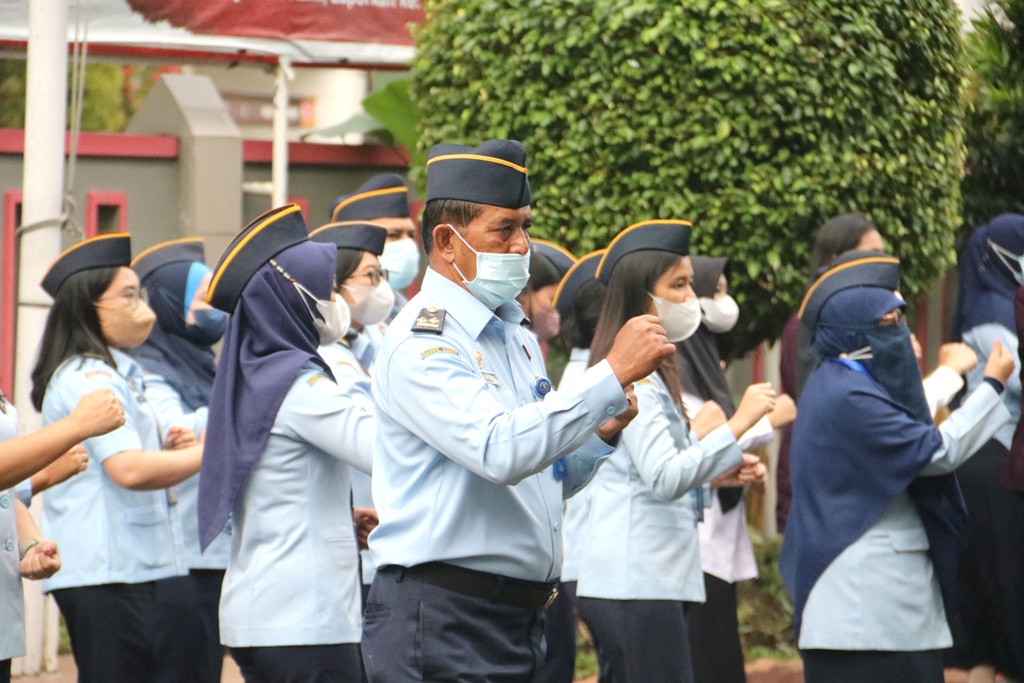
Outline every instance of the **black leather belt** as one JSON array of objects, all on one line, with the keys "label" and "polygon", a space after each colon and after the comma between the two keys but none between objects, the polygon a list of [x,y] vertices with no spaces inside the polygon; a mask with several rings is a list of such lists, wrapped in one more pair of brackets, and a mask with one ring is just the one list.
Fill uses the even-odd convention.
[{"label": "black leather belt", "polygon": [[399,573],[399,577],[409,577],[436,586],[464,594],[485,599],[492,602],[527,608],[542,609],[552,603],[557,595],[556,583],[533,582],[460,567],[440,562],[431,562],[406,568],[393,565],[384,567],[379,571],[387,573]]}]

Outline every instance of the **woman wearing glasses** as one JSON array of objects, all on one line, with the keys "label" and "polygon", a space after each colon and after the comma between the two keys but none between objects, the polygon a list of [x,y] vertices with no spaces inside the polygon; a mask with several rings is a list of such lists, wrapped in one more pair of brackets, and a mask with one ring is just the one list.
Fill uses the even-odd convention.
[{"label": "woman wearing glasses", "polygon": [[[380,258],[389,233],[385,228],[356,221],[346,221],[328,224],[311,232],[310,239],[317,242],[333,244],[338,247],[336,274],[336,295],[343,300],[350,314],[347,334],[336,343],[319,347],[319,352],[332,371],[341,391],[361,402],[368,411],[373,412],[369,370],[377,347],[367,338],[366,330],[382,323],[392,313],[395,297],[388,281],[388,272],[381,269]],[[360,548],[362,601],[364,605],[376,570],[367,547],[367,535],[376,526],[377,518],[372,499],[370,477],[354,468],[351,473],[354,514]]]},{"label": "woman wearing glasses", "polygon": [[91,464],[85,471],[46,492],[42,531],[61,546],[63,571],[43,583],[43,590],[54,595],[66,622],[81,683],[148,681],[155,675],[161,655],[152,643],[151,616],[155,581],[186,572],[175,549],[168,489],[199,471],[202,450],[191,431],[174,429],[162,443],[155,414],[143,396],[142,370],[127,352],[145,342],[155,320],[135,272],[130,269],[130,237],[122,232],[94,237],[67,249],[50,268],[41,285],[55,299],[46,321],[38,362],[32,373],[32,400],[47,426],[70,414],[82,396],[97,389],[110,388],[124,406],[126,424],[112,432],[85,440]]}]

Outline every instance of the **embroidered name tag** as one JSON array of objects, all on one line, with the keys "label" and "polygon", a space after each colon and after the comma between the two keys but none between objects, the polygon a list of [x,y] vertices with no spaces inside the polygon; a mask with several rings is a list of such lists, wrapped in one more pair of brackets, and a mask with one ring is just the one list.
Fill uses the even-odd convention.
[{"label": "embroidered name tag", "polygon": [[445,353],[457,357],[461,356],[457,350],[447,347],[435,347],[421,352],[421,359],[425,359],[438,353]]}]

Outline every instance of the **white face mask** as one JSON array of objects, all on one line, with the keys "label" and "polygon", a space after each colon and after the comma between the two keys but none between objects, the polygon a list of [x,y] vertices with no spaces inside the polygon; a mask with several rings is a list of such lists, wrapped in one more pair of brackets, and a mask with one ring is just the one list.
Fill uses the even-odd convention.
[{"label": "white face mask", "polygon": [[403,290],[409,286],[418,273],[419,269],[419,249],[415,241],[410,238],[406,238],[386,243],[382,254],[379,258],[382,269],[387,270],[389,275],[389,281],[394,289]]},{"label": "white face mask", "polygon": [[703,321],[706,327],[713,333],[724,333],[733,329],[737,322],[739,314],[739,308],[737,303],[729,294],[717,299],[702,297],[698,301],[703,313]]},{"label": "white face mask", "polygon": [[476,278],[472,281],[467,281],[465,276],[454,262],[452,264],[463,279],[463,283],[476,298],[492,310],[516,298],[529,281],[529,254],[499,254],[478,252],[470,246],[454,227],[449,225],[455,234],[468,248],[476,254]]},{"label": "white face mask", "polygon": [[394,306],[395,298],[394,293],[387,281],[381,281],[376,287],[365,285],[348,286],[343,284],[344,289],[348,291],[354,300],[350,307],[352,320],[364,326],[378,324],[386,320]]},{"label": "white face mask", "polygon": [[324,319],[320,319],[310,310],[303,297],[303,301],[312,318],[313,324],[319,335],[319,346],[329,346],[338,342],[348,330],[350,322],[350,314],[348,306],[342,298],[338,297],[333,301],[319,299],[297,282],[292,282],[300,294],[304,294],[314,301],[317,310]]},{"label": "white face mask", "polygon": [[701,309],[697,299],[691,299],[682,303],[675,303],[654,295],[650,294],[655,304],[660,323],[666,333],[667,340],[672,343],[683,341],[694,334],[701,324]]}]

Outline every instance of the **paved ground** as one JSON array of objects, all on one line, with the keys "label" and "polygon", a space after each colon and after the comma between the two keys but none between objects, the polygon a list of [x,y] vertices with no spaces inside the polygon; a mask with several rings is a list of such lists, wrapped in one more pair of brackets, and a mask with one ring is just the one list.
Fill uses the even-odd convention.
[{"label": "paved ground", "polygon": [[[748,683],[803,683],[802,666],[799,661],[781,662],[765,659],[747,664]],[[38,676],[17,678],[18,683],[76,683],[76,670],[71,655],[63,655],[59,657],[58,672],[53,674],[43,674]],[[223,674],[222,683],[243,683],[241,675],[231,658],[226,656]],[[946,683],[966,683],[966,675],[960,672],[946,671]],[[596,683],[596,676],[579,682],[577,683]]]}]

